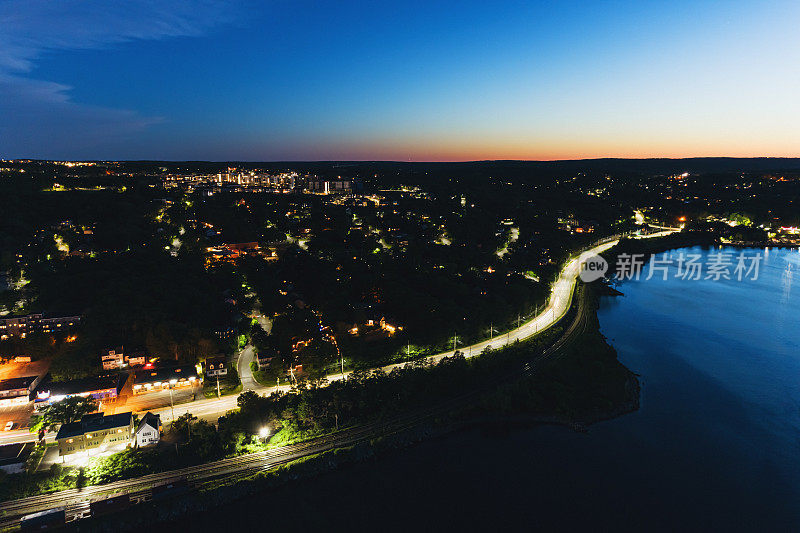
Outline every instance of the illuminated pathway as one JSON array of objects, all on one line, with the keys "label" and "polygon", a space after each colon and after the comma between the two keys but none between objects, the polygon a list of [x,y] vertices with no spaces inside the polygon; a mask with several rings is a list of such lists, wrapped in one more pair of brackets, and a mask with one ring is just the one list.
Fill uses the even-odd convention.
[{"label": "illuminated pathway", "polygon": [[[562,270],[557,281],[553,285],[551,295],[547,305],[534,317],[517,328],[473,345],[458,347],[458,351],[469,357],[478,355],[488,347],[498,348],[530,337],[549,328],[563,317],[570,307],[581,264],[586,258],[602,253],[617,244],[618,240],[612,240],[595,246],[570,260]],[[206,399],[174,406],[175,418],[189,412],[198,417],[213,421],[228,411],[237,407],[237,396],[233,395],[217,399]],[[171,407],[152,410],[160,415],[163,422],[168,423],[171,419]],[[454,354],[452,350],[423,358],[435,363]],[[253,388],[260,394],[268,395],[278,390],[276,386],[258,386]],[[347,376],[349,372],[326,375],[327,381],[335,381]],[[395,368],[405,366],[406,362],[379,367],[386,373]],[[279,387],[281,391],[287,391],[291,388],[287,385]],[[664,233],[653,234],[658,237]]]},{"label": "illuminated pathway", "polygon": [[[562,270],[557,281],[553,285],[551,295],[547,305],[534,317],[517,328],[484,341],[468,346],[461,346],[456,349],[466,357],[472,357],[478,355],[489,346],[496,349],[528,338],[549,328],[563,317],[571,305],[572,297],[582,261],[589,257],[604,252],[617,244],[618,240],[610,240],[589,249],[570,260]],[[176,418],[188,412],[195,416],[213,422],[228,411],[237,407],[237,395],[229,395],[221,398],[201,399],[191,402],[174,405],[174,414]],[[27,440],[34,440],[34,436],[26,431],[15,432],[2,435],[4,442],[21,442]],[[169,423],[172,419],[172,407],[168,406],[149,409],[155,413],[160,414],[162,422]],[[263,395],[268,395],[276,391],[279,387],[258,385],[253,379],[252,389]],[[452,350],[423,358],[434,363],[454,354]],[[669,229],[658,233],[632,238],[652,238],[667,235],[676,231]],[[349,372],[331,374],[326,377],[328,381],[336,381],[348,376]],[[404,366],[408,361],[380,367],[383,371],[388,372],[395,368]],[[291,390],[289,385],[281,385],[280,390],[284,392]]]}]

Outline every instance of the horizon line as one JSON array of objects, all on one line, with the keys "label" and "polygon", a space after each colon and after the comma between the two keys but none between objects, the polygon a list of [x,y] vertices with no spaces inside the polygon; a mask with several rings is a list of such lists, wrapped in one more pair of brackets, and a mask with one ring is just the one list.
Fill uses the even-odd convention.
[{"label": "horizon line", "polygon": [[800,155],[796,156],[698,156],[676,157],[607,157],[564,159],[486,159],[464,160],[404,160],[382,159],[301,159],[271,160],[239,159],[219,160],[187,159],[61,159],[29,158],[25,157],[8,159],[0,158],[4,162],[64,162],[125,163],[265,163],[273,164],[280,163],[295,163],[299,164],[320,163],[386,163],[409,164],[458,164],[512,162],[525,163],[556,163],[610,161],[678,161],[719,159],[736,160],[790,160],[795,159],[800,160]]}]

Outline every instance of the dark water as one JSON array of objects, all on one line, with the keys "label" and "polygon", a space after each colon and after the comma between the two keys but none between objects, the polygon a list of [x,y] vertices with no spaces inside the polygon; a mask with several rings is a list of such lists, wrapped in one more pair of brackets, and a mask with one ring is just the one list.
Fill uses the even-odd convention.
[{"label": "dark water", "polygon": [[[456,530],[479,531],[547,529],[616,530],[705,530],[800,531],[800,286],[792,286],[792,277],[800,265],[800,252],[772,249],[761,264],[758,281],[675,280],[673,267],[666,282],[657,278],[622,283],[623,297],[603,301],[599,314],[602,330],[616,348],[623,363],[641,376],[642,400],[639,412],[593,426],[585,435],[554,426],[511,430],[501,435],[478,430],[466,431],[428,442],[376,463],[358,465],[227,508],[225,523],[231,526],[261,524],[291,530]],[[195,525],[210,526],[210,517],[204,516]],[[685,250],[707,256],[709,251]],[[764,250],[746,250],[751,255]]]}]

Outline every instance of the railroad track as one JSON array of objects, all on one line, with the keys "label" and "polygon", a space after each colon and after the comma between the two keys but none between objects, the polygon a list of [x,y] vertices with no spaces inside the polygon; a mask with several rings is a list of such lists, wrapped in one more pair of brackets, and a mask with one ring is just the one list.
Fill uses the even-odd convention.
[{"label": "railroad track", "polygon": [[534,356],[523,361],[520,370],[488,380],[485,386],[438,403],[433,406],[395,417],[388,421],[376,422],[349,428],[336,433],[308,441],[261,452],[227,458],[212,462],[105,484],[28,497],[0,504],[0,528],[6,529],[19,524],[21,517],[27,514],[64,506],[68,522],[88,516],[90,502],[114,494],[127,493],[133,502],[150,500],[152,487],[185,479],[194,487],[214,479],[233,479],[272,469],[300,458],[402,432],[466,406],[500,384],[534,374],[545,363],[559,358],[564,354],[559,350],[587,328],[587,307],[582,293],[583,289],[578,287],[577,311],[571,323],[560,337],[552,344]]}]

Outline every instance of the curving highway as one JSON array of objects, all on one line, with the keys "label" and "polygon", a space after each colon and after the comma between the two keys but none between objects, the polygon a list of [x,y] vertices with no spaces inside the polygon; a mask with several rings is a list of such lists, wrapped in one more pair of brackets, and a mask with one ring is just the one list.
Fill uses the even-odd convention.
[{"label": "curving highway", "polygon": [[[469,357],[478,355],[488,347],[497,348],[523,340],[549,328],[560,320],[570,307],[575,286],[580,270],[580,265],[586,258],[602,253],[617,244],[618,239],[614,238],[596,244],[570,260],[562,270],[557,280],[553,285],[547,305],[535,316],[515,329],[473,345],[456,347],[458,351]],[[203,399],[175,406],[174,413],[176,418],[187,412],[202,418],[214,420],[228,411],[237,407],[236,396],[227,396],[219,399]],[[254,381],[247,387],[260,393],[268,395],[278,390],[285,392],[292,388],[286,384],[280,387],[261,385]],[[160,414],[162,421],[166,423],[171,421],[172,411],[169,406],[151,411]],[[455,351],[451,350],[424,358],[434,364],[446,357],[454,355]],[[351,372],[329,374],[326,378],[329,382],[340,380]],[[388,372],[407,363],[403,362],[380,367],[383,371]]]},{"label": "curving highway", "polygon": [[[0,504],[0,513],[6,520],[0,527],[17,525],[22,515],[61,506],[66,507],[69,519],[79,518],[88,514],[88,502],[114,493],[127,492],[135,502],[148,499],[153,486],[180,479],[187,479],[195,485],[213,478],[237,476],[259,470],[267,470],[296,459],[339,447],[352,445],[379,436],[400,432],[458,407],[463,407],[470,399],[479,397],[487,388],[466,392],[459,396],[422,410],[389,420],[350,428],[306,442],[257,453],[234,457],[191,467],[100,485],[29,497]],[[612,239],[596,244],[571,260],[565,265],[553,287],[547,306],[537,315],[517,328],[495,338],[458,349],[467,357],[478,355],[488,347],[499,347],[528,338],[552,326],[567,314],[570,308],[582,262],[587,258],[607,250],[614,246],[619,240]],[[534,373],[546,359],[558,356],[558,349],[586,327],[586,306],[581,298],[575,318],[555,343],[522,363],[516,377]],[[236,396],[202,400],[174,407],[176,416],[188,411],[197,416],[219,416],[236,406]],[[455,352],[448,351],[427,357],[433,364]],[[157,410],[165,421],[170,421],[170,408]],[[278,388],[259,386],[253,388],[261,393],[270,393]],[[342,379],[348,373],[329,375],[328,380]],[[381,368],[386,371],[403,365],[395,363]],[[486,383],[489,388],[497,383]]]},{"label": "curving highway", "polygon": [[213,479],[233,479],[260,471],[265,471],[300,458],[341,447],[354,445],[377,437],[395,434],[412,428],[456,409],[465,407],[498,384],[535,373],[544,361],[559,355],[559,348],[582,331],[586,323],[586,307],[582,298],[575,317],[558,340],[541,352],[525,360],[520,360],[520,367],[509,374],[489,381],[480,389],[471,390],[432,406],[391,419],[353,427],[305,442],[256,453],[227,458],[208,463],[106,484],[28,497],[0,504],[1,529],[17,526],[23,515],[58,507],[65,507],[68,522],[89,516],[89,502],[121,493],[127,493],[134,503],[151,499],[153,487],[175,481],[186,480],[195,487]]}]

